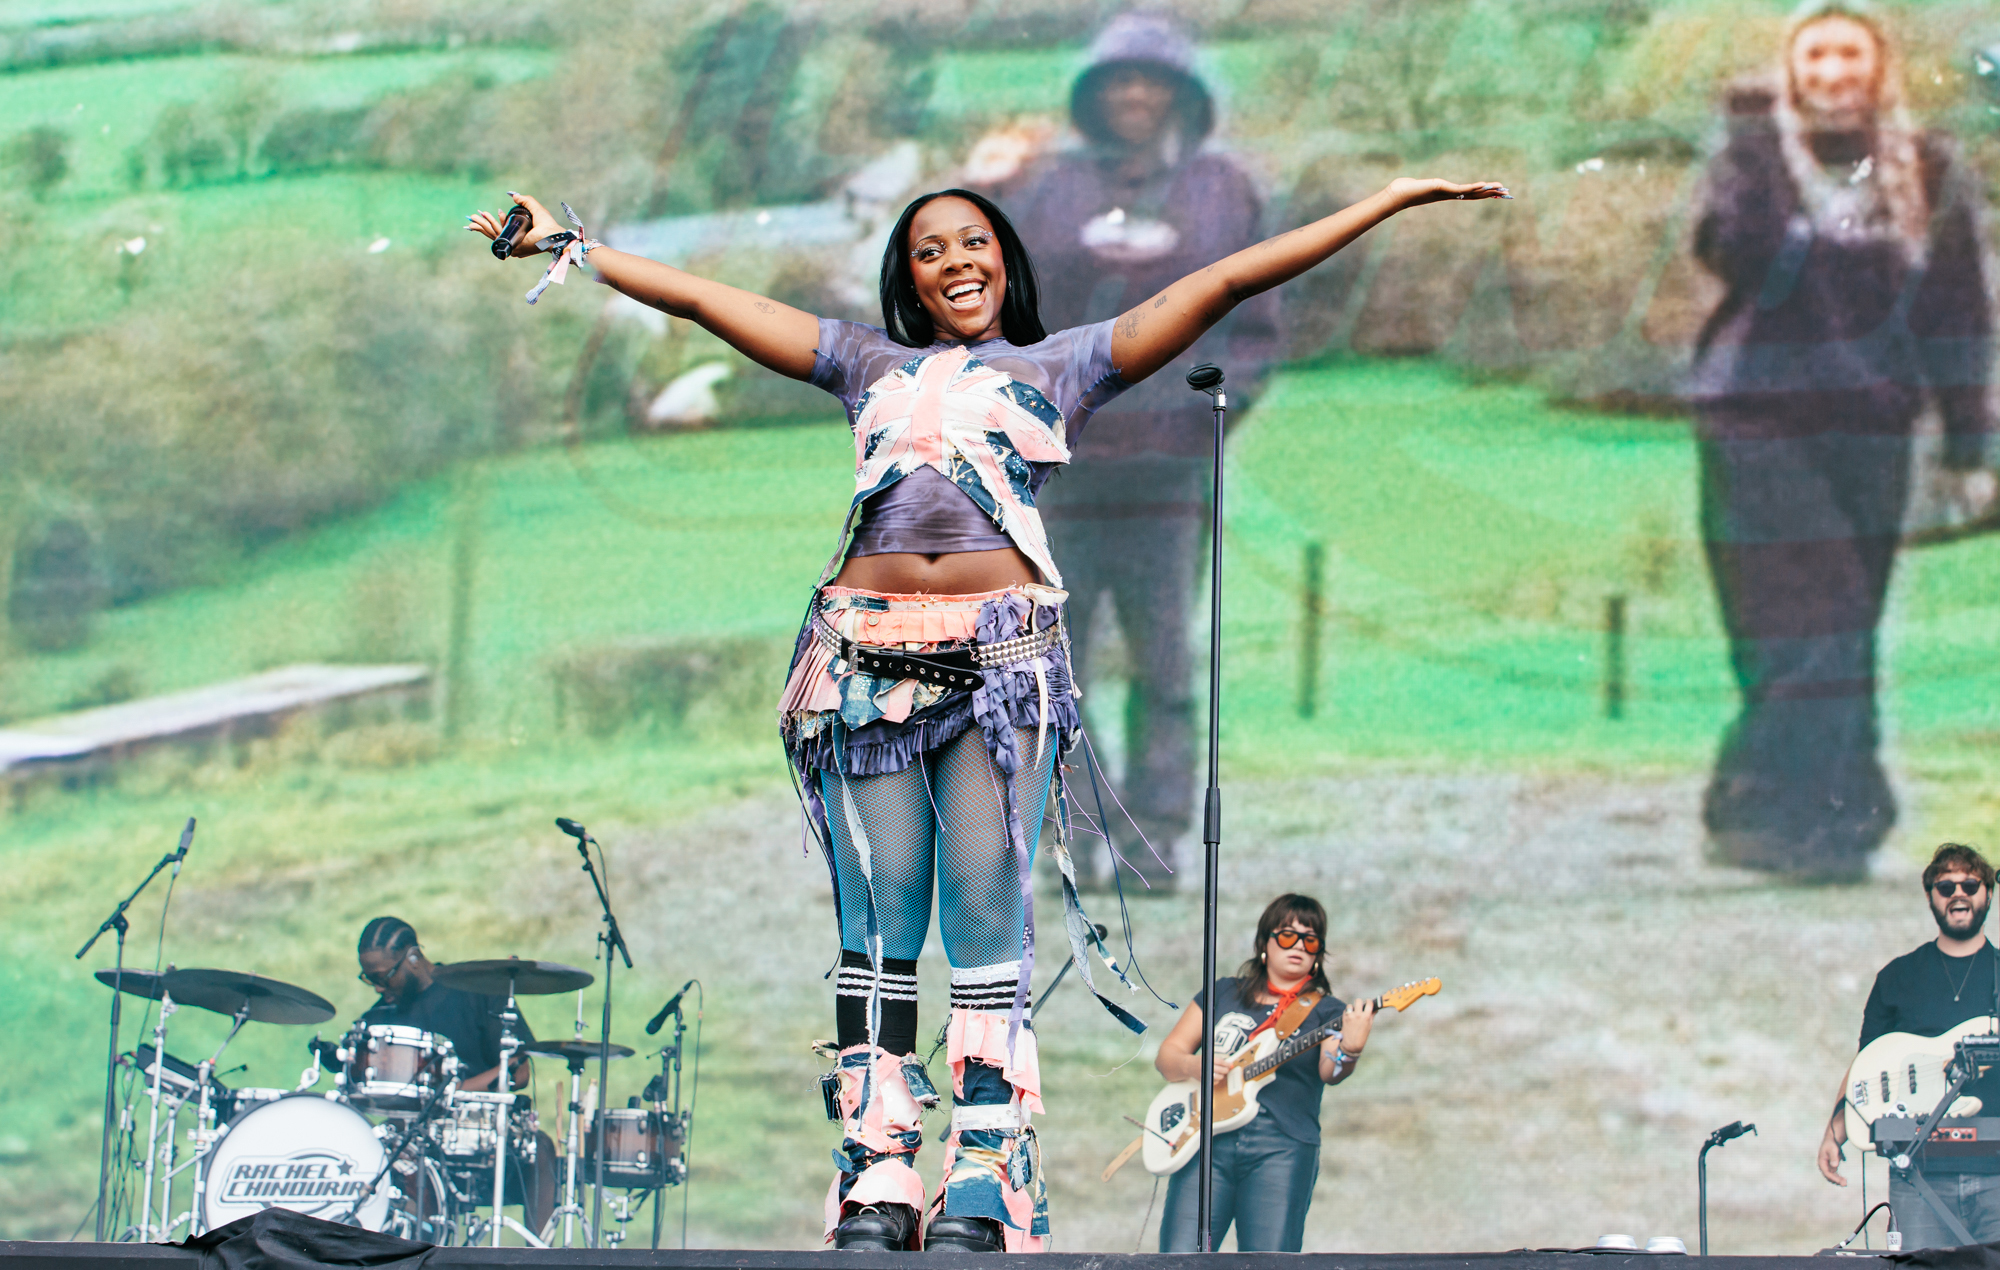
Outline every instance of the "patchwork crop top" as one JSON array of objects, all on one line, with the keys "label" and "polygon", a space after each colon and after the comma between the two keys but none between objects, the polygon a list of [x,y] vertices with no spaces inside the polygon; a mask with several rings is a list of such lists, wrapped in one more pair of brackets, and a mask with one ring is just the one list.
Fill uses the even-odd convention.
[{"label": "patchwork crop top", "polygon": [[880,328],[822,318],[812,383],[840,398],[856,437],[856,492],[842,546],[827,569],[829,577],[843,557],[906,551],[927,554],[1018,546],[1054,585],[1060,585],[1033,500],[1093,413],[1127,386],[1111,366],[1111,322],[1061,331],[1031,346],[1017,346],[1003,339],[967,344],[938,342],[923,350],[896,344]]}]

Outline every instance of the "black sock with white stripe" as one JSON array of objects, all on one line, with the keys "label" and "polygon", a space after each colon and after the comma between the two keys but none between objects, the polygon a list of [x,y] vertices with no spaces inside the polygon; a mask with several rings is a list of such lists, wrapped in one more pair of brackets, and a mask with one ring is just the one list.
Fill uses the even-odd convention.
[{"label": "black sock with white stripe", "polygon": [[[892,1055],[908,1055],[916,1049],[918,1015],[916,965],[915,959],[882,958],[880,980],[881,1012],[878,1045]],[[843,1049],[867,1044],[869,999],[876,978],[866,953],[843,949],[837,981],[836,1010],[837,1043]]]}]

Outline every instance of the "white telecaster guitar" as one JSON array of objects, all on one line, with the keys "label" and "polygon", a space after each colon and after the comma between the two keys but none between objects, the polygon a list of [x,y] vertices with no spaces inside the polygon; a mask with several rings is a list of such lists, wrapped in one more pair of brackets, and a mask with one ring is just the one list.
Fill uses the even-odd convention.
[{"label": "white telecaster guitar", "polygon": [[[1273,1030],[1257,1034],[1246,1046],[1220,1060],[1214,1107],[1214,1132],[1219,1135],[1239,1128],[1257,1116],[1259,1090],[1275,1078],[1279,1066],[1320,1044],[1339,1030],[1336,1023],[1305,1033],[1298,1033],[1281,1043]],[[1147,1170],[1158,1177],[1176,1173],[1199,1153],[1199,1080],[1169,1083],[1154,1099],[1143,1122],[1142,1159]],[[1384,994],[1375,1003],[1378,1009],[1405,1010],[1418,999],[1439,992],[1441,981],[1435,977],[1405,985]]]},{"label": "white telecaster guitar", "polygon": [[[1925,1037],[1909,1033],[1884,1033],[1859,1052],[1851,1064],[1846,1085],[1846,1119],[1849,1142],[1865,1145],[1870,1141],[1870,1126],[1880,1117],[1893,1115],[1921,1119],[1932,1111],[1951,1083],[1945,1072],[1960,1038],[1996,1031],[1996,1020],[1982,1016],[1965,1022],[1937,1037]],[[1947,1112],[1952,1116],[1975,1116],[1983,1108],[1980,1098],[1961,1095]]]}]

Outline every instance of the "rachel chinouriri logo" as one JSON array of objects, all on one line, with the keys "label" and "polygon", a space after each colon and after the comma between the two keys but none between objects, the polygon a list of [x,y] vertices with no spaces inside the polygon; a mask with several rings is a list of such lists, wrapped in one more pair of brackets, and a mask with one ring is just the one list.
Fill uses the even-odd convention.
[{"label": "rachel chinouriri logo", "polygon": [[358,1175],[358,1163],[349,1156],[323,1150],[308,1150],[281,1157],[249,1158],[235,1163],[225,1181],[220,1203],[262,1208],[277,1205],[310,1214],[340,1202],[353,1200],[368,1191],[369,1178]]}]

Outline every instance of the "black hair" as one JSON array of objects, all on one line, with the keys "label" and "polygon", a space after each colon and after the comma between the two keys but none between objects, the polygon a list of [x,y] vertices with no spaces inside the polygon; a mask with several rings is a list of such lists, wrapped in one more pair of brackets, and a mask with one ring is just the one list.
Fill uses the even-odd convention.
[{"label": "black hair", "polygon": [[885,331],[893,341],[910,348],[925,348],[936,341],[935,325],[918,298],[906,237],[916,213],[931,201],[947,197],[960,198],[974,205],[986,216],[999,243],[1006,276],[1000,314],[1002,334],[1009,342],[1022,347],[1040,342],[1048,336],[1039,313],[1039,287],[1033,263],[1015,228],[997,205],[977,192],[955,188],[920,195],[904,209],[890,236],[883,257],[880,278],[880,296]]},{"label": "black hair", "polygon": [[1264,989],[1268,978],[1263,956],[1267,943],[1274,932],[1295,920],[1312,930],[1320,939],[1320,948],[1309,975],[1308,986],[1324,993],[1331,993],[1330,984],[1324,972],[1324,961],[1327,950],[1327,916],[1325,908],[1315,898],[1295,893],[1287,893],[1274,899],[1260,915],[1253,943],[1253,955],[1238,970],[1239,989],[1247,998]]},{"label": "black hair", "polygon": [[379,916],[369,921],[362,931],[357,944],[357,952],[383,950],[391,953],[418,946],[418,939],[414,928],[404,920],[393,916]]}]

